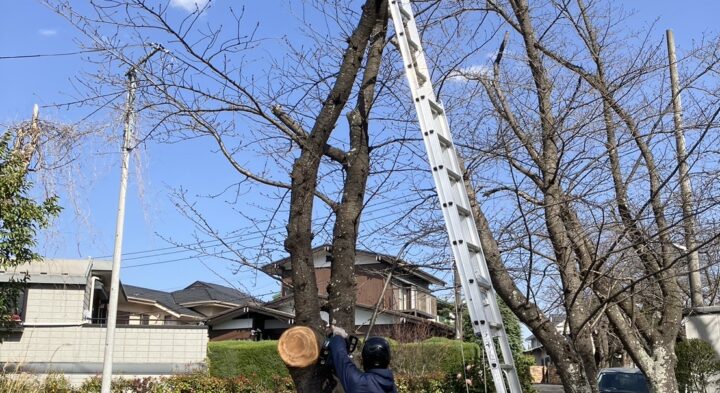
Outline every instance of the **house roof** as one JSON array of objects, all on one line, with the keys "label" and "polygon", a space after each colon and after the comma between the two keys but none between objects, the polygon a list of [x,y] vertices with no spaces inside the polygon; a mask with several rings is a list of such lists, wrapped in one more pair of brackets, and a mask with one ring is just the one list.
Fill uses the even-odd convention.
[{"label": "house roof", "polygon": [[169,293],[177,304],[184,305],[212,302],[224,303],[228,305],[237,306],[244,305],[250,302],[260,302],[250,295],[236,289],[227,287],[217,284],[200,281],[196,281],[183,289]]},{"label": "house roof", "polygon": [[[446,284],[444,281],[424,271],[418,266],[403,260],[398,260],[396,268],[397,270],[420,278],[434,285],[445,286]],[[268,274],[273,275],[278,275],[279,273],[277,269],[281,267],[286,269],[290,269],[289,260],[289,256],[274,262],[264,265],[261,269]],[[390,265],[395,261],[395,257],[385,254],[378,253],[366,250],[358,249],[355,253],[374,257],[378,262]],[[329,244],[325,244],[312,249],[313,254],[323,251],[328,251],[332,248]]]},{"label": "house roof", "polygon": [[[27,284],[31,285],[35,284],[44,285],[72,285],[83,286],[88,285],[91,277],[96,276],[100,278],[105,282],[111,282],[112,261],[87,259],[42,259],[37,261],[22,264],[12,267],[0,267],[0,282],[7,282],[25,278],[25,272],[28,276]],[[126,294],[121,284],[120,289],[120,296],[126,300]],[[102,288],[102,285],[99,281],[96,285]]]},{"label": "house roof", "polygon": [[208,319],[208,325],[212,325],[226,321],[249,313],[254,312],[270,316],[280,320],[283,320],[289,324],[294,323],[295,314],[273,309],[256,303],[248,303],[247,305],[228,310],[214,316]]},{"label": "house roof", "polygon": [[20,279],[24,278],[26,272],[29,276],[28,283],[33,284],[51,284],[84,285],[87,283],[90,274],[102,274],[111,272],[112,263],[109,261],[102,261],[87,259],[74,260],[70,259],[43,259],[38,261],[22,264],[17,266],[4,268],[0,267],[0,282],[8,282],[14,279]]},{"label": "house roof", "polygon": [[198,318],[203,318],[203,315],[176,303],[172,295],[167,292],[123,284],[124,291],[129,299],[138,299],[153,302],[167,309],[176,314]]}]

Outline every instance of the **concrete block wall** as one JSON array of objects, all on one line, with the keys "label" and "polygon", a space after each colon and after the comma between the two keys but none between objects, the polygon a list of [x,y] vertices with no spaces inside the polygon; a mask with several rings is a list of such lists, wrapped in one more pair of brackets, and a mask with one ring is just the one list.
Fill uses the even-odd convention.
[{"label": "concrete block wall", "polygon": [[25,324],[57,324],[61,323],[70,324],[82,322],[83,312],[83,304],[85,295],[84,288],[77,286],[60,286],[54,287],[32,287],[28,288],[27,300],[25,314]]},{"label": "concrete block wall", "polygon": [[[26,327],[19,337],[11,338],[0,344],[0,365],[7,363],[63,362],[85,362],[89,363],[102,362],[104,352],[105,328],[89,326],[50,326],[46,327]],[[144,363],[172,363],[187,364],[204,362],[206,355],[208,335],[206,327],[147,327],[141,328],[119,327],[116,334],[114,361],[119,362]]]}]

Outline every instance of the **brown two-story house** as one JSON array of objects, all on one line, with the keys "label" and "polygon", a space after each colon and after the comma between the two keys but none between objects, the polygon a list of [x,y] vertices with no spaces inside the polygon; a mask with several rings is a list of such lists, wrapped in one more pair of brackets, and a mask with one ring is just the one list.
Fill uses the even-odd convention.
[{"label": "brown two-story house", "polygon": [[[356,333],[364,333],[370,323],[374,309],[380,300],[380,310],[372,333],[389,335],[393,337],[400,336],[411,330],[416,332],[423,331],[425,335],[446,336],[452,335],[453,329],[437,320],[437,300],[432,291],[432,286],[444,286],[445,282],[436,277],[405,261],[394,262],[394,257],[358,249],[355,264],[357,298],[356,315]],[[292,300],[292,271],[289,257],[264,266],[263,271],[280,279],[282,283],[280,298],[264,306],[290,313],[295,312]],[[314,261],[318,293],[321,298],[327,296],[327,289],[330,278],[331,254],[329,245],[323,245],[313,249]],[[392,279],[383,294],[383,288],[388,274],[393,269]],[[323,312],[323,316],[327,321],[328,315]]]}]

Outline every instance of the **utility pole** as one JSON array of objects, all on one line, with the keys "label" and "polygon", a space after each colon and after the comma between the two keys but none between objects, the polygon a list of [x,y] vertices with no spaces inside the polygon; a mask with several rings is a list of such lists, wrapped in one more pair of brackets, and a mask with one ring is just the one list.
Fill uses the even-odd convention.
[{"label": "utility pole", "polygon": [[105,346],[103,366],[101,393],[111,393],[114,342],[116,326],[120,279],[120,270],[124,227],[126,194],[128,178],[130,155],[133,148],[133,138],[135,122],[135,95],[137,84],[137,69],[141,66],[155,54],[163,48],[156,45],[151,52],[130,68],[126,75],[127,79],[127,94],[126,111],[124,121],[124,137],[123,141],[119,197],[114,248],[109,301],[108,308]]},{"label": "utility pole", "polygon": [[702,288],[699,255],[696,245],[695,234],[695,226],[692,206],[693,202],[693,196],[688,164],[682,120],[682,111],[674,36],[671,30],[666,31],[671,83],[672,100],[674,112],[674,132],[676,141],[678,168],[681,196],[685,245],[688,260],[691,303],[693,308],[703,306]]}]

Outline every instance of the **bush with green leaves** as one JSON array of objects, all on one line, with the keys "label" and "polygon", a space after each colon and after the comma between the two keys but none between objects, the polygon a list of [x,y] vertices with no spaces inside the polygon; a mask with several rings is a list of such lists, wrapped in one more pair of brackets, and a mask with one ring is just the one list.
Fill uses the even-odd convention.
[{"label": "bush with green leaves", "polygon": [[[57,215],[60,210],[55,196],[38,203],[29,196],[32,184],[28,178],[27,162],[28,158],[19,153],[11,144],[13,132],[7,131],[0,135],[0,271],[25,263],[34,261],[40,258],[33,250],[36,243],[36,234],[39,229],[47,226],[50,218]],[[19,307],[18,300],[27,277],[21,277],[12,282],[0,284],[0,343],[17,323],[13,315]]]},{"label": "bush with green leaves", "polygon": [[392,360],[391,367],[397,374],[420,375],[428,373],[454,374],[461,371],[465,365],[481,362],[480,349],[476,344],[441,338],[433,338],[422,342],[392,345]]},{"label": "bush with green leaves", "polygon": [[720,357],[709,343],[698,339],[691,339],[677,343],[675,350],[678,361],[676,367],[676,376],[680,391],[687,393],[706,393],[712,384],[720,385],[717,380],[720,378]]},{"label": "bush with green leaves", "polygon": [[283,384],[285,379],[289,379],[289,374],[277,351],[277,341],[267,341],[254,342],[250,341],[229,341],[211,342],[208,346],[208,362],[210,375],[217,377],[232,378],[240,376],[260,385],[272,388]]}]

